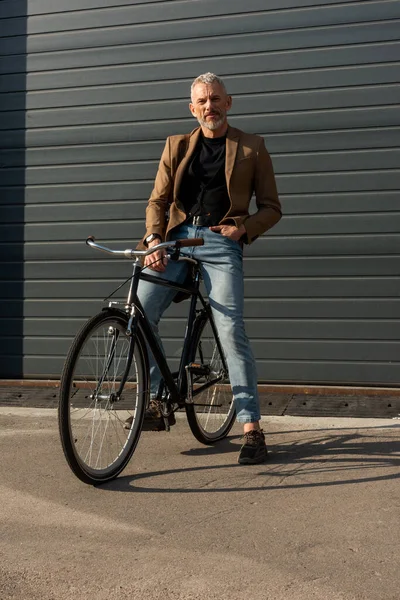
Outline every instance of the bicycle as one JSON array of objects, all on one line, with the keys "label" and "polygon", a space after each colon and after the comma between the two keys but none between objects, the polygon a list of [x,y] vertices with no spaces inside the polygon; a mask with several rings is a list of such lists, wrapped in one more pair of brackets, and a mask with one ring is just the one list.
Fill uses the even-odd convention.
[{"label": "bicycle", "polygon": [[[199,442],[212,445],[226,437],[235,421],[235,411],[225,357],[214,321],[210,305],[200,293],[201,269],[197,260],[181,254],[181,249],[204,244],[203,239],[187,239],[161,243],[146,250],[113,250],[95,242],[95,238],[90,237],[85,241],[91,247],[108,253],[114,256],[135,259],[126,302],[109,302],[108,306],[85,323],[74,339],[65,362],[60,384],[59,411],[59,429],[63,450],[67,461],[74,474],[85,483],[96,485],[112,480],[119,475],[131,459],[141,434],[145,410],[150,398],[148,347],[153,354],[162,376],[158,392],[165,429],[169,431],[169,417],[174,412],[185,409],[190,429]],[[162,351],[137,295],[140,278],[173,289],[191,298],[178,370],[172,372]],[[140,259],[162,248],[167,249],[168,259],[186,261],[190,268],[190,281],[180,284],[145,273]],[[125,429],[127,418],[131,418],[130,429]]]}]

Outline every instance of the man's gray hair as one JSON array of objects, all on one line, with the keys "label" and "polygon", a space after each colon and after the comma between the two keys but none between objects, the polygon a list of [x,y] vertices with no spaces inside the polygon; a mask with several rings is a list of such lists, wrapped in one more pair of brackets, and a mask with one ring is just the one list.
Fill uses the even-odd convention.
[{"label": "man's gray hair", "polygon": [[208,72],[206,73],[202,74],[195,78],[191,86],[191,98],[193,98],[193,90],[196,85],[201,84],[201,83],[211,85],[209,84],[217,83],[222,87],[226,94],[226,88],[224,83],[221,78],[220,78],[216,75],[214,73]]}]

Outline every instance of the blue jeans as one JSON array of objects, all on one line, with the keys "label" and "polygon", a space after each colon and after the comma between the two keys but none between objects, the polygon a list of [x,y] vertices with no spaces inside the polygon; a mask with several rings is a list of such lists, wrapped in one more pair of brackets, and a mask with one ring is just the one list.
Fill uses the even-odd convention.
[{"label": "blue jeans", "polygon": [[[242,248],[239,243],[211,231],[206,227],[200,227],[189,225],[182,225],[171,233],[171,239],[194,238],[204,238],[204,245],[184,249],[183,254],[199,260],[201,264],[202,274],[218,332],[226,357],[238,421],[242,423],[256,422],[260,419],[259,402],[257,388],[257,376],[255,362],[245,331],[243,316],[244,296],[243,285]],[[140,280],[138,295],[155,333],[162,347],[158,332],[158,324],[162,315],[171,303],[177,291]],[[151,271],[151,275],[183,283],[187,272],[187,264],[170,261],[164,273]],[[151,396],[155,398],[161,376],[150,351]]]}]

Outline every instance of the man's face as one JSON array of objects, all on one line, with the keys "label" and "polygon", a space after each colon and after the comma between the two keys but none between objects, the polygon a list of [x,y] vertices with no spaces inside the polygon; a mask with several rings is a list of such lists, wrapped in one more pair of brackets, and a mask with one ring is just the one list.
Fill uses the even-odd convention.
[{"label": "man's face", "polygon": [[226,121],[226,117],[227,113],[231,107],[232,101],[231,97],[227,95],[220,83],[215,82],[211,84],[200,83],[195,86],[192,92],[192,101],[189,105],[192,114],[198,121],[201,126],[211,130],[215,130],[222,126]]}]

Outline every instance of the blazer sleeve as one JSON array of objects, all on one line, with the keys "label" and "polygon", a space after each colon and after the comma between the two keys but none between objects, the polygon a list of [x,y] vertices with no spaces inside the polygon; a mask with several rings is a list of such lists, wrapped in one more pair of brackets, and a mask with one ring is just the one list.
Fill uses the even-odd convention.
[{"label": "blazer sleeve", "polygon": [[260,138],[260,143],[258,147],[257,152],[254,182],[254,188],[257,210],[254,214],[250,215],[244,222],[247,235],[247,242],[251,243],[259,236],[275,225],[282,218],[282,212],[277,190],[272,162],[269,154],[265,146],[263,138]]},{"label": "blazer sleeve", "polygon": [[146,231],[143,240],[152,233],[157,234],[164,240],[166,225],[166,216],[173,190],[173,181],[171,171],[171,149],[170,138],[168,137],[162,154],[156,176],[153,190],[146,208]]}]

